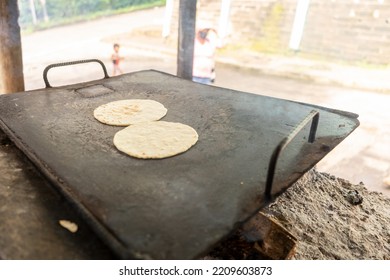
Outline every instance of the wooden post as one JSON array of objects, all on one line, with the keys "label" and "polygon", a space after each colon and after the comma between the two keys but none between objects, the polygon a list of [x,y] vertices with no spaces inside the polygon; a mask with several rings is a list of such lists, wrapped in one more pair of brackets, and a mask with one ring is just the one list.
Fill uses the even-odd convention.
[{"label": "wooden post", "polygon": [[21,41],[20,28],[18,22],[19,13],[17,1],[13,0],[1,0],[0,3],[0,94],[5,93],[10,93],[24,91],[23,67]]},{"label": "wooden post", "polygon": [[196,0],[180,0],[179,9],[179,21],[178,44],[177,69],[177,76],[180,77],[191,80],[192,78],[193,59],[194,51],[195,28],[196,20]]}]

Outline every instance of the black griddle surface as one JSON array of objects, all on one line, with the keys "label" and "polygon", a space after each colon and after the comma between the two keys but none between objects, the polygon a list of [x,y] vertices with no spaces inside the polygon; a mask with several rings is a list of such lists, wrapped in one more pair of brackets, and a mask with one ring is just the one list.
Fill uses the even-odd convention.
[{"label": "black griddle surface", "polygon": [[[84,217],[120,257],[146,259],[192,259],[201,256],[243,222],[265,206],[264,192],[269,160],[275,147],[303,119],[314,109],[321,112],[316,141],[310,145],[307,141],[309,127],[303,130],[281,155],[277,168],[272,195],[276,196],[282,192],[314,165],[358,126],[357,115],[320,107],[194,83],[160,72],[148,70],[76,85],[5,95],[0,97],[0,125],[7,134],[60,191],[75,204]],[[162,120],[182,123],[192,126],[199,134],[199,142],[187,152],[170,158],[159,160],[143,160],[130,157],[117,150],[112,143],[113,135],[122,128],[102,124],[93,118],[93,109],[112,100],[133,99],[152,99],[162,103],[169,110]]]}]

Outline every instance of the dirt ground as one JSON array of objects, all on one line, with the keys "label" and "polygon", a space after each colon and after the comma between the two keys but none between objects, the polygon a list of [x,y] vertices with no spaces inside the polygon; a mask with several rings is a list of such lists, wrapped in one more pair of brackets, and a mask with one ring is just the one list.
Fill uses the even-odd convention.
[{"label": "dirt ground", "polygon": [[390,199],[377,192],[369,192],[363,184],[354,185],[347,181],[328,174],[313,170],[306,174],[293,187],[288,190],[263,212],[275,218],[298,239],[297,249],[293,259],[390,259]]},{"label": "dirt ground", "polygon": [[[363,184],[354,185],[347,181],[328,174],[319,172],[314,169],[307,173],[298,181],[270,205],[261,212],[283,226],[297,241],[295,249],[289,258],[299,260],[390,260],[390,199],[380,193],[368,191]],[[266,259],[268,258],[256,249],[261,240],[249,242],[243,229],[238,232],[212,251],[206,258],[217,259]]]}]

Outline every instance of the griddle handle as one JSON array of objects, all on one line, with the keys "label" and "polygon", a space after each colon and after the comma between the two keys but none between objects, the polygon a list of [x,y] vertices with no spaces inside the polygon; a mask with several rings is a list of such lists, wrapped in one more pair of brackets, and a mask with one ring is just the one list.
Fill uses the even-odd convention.
[{"label": "griddle handle", "polygon": [[109,78],[106,67],[105,66],[103,62],[97,59],[91,59],[87,60],[82,60],[67,62],[53,64],[49,65],[44,69],[43,73],[43,77],[46,88],[52,88],[52,87],[49,82],[47,76],[48,71],[52,68],[56,67],[60,67],[78,64],[88,63],[92,62],[96,62],[100,64],[102,66],[104,74],[104,78]]},{"label": "griddle handle", "polygon": [[310,130],[308,141],[309,143],[313,143],[315,140],[318,125],[319,121],[319,111],[312,110],[307,117],[300,122],[288,136],[283,139],[275,149],[272,155],[269,164],[265,192],[265,196],[266,200],[270,201],[272,197],[271,193],[273,184],[277,161],[281,153],[287,146],[305,126],[311,121],[311,125]]}]

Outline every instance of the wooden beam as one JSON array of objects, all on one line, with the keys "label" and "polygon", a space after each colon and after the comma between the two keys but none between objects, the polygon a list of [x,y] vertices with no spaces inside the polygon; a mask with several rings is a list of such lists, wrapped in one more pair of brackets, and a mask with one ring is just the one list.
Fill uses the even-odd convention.
[{"label": "wooden beam", "polygon": [[179,21],[178,44],[177,71],[177,76],[190,80],[192,79],[193,62],[194,48],[195,30],[196,20],[196,8],[197,0],[180,0],[179,9]]},{"label": "wooden beam", "polygon": [[0,3],[0,94],[24,91],[23,65],[22,54],[20,28],[18,22],[19,13],[18,8],[18,1],[12,0],[1,0]]}]

